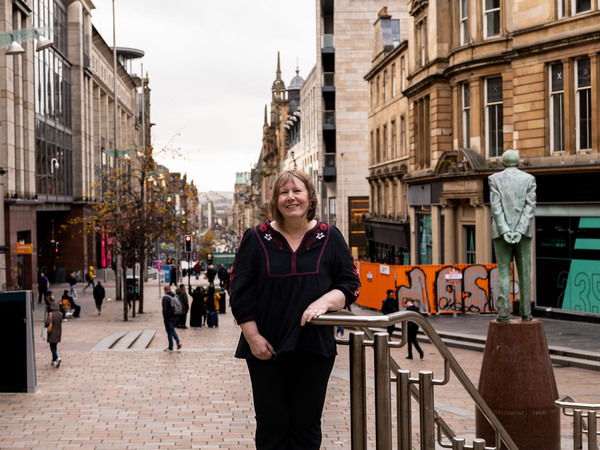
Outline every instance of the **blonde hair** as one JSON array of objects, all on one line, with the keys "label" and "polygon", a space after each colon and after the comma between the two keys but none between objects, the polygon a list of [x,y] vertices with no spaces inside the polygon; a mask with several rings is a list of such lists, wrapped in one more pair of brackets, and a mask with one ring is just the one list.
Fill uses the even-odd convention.
[{"label": "blonde hair", "polygon": [[271,198],[269,204],[269,212],[272,219],[282,223],[284,219],[278,208],[278,199],[281,190],[281,186],[289,181],[293,178],[300,180],[304,185],[308,192],[308,197],[309,205],[307,213],[307,220],[309,221],[313,220],[316,214],[316,209],[318,202],[315,188],[310,177],[304,172],[297,169],[293,169],[282,172],[278,175],[274,184]]}]

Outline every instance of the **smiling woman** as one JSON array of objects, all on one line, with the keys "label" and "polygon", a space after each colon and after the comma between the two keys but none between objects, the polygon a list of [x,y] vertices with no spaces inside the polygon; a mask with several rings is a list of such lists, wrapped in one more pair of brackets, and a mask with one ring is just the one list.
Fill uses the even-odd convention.
[{"label": "smiling woman", "polygon": [[268,221],[246,231],[239,248],[232,268],[230,301],[233,314],[242,331],[235,357],[246,359],[253,388],[254,403],[257,421],[256,444],[257,449],[274,448],[319,449],[321,441],[321,416],[329,377],[335,360],[336,350],[332,329],[325,326],[313,326],[311,320],[329,311],[336,311],[354,302],[358,296],[359,280],[351,253],[338,229],[315,219],[317,199],[312,181],[304,172],[292,170],[281,173],[275,182],[269,208],[273,222]]}]

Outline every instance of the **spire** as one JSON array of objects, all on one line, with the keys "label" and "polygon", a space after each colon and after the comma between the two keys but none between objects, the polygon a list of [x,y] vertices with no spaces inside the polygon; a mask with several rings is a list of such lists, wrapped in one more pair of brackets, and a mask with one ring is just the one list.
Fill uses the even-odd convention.
[{"label": "spire", "polygon": [[286,96],[285,92],[286,92],[285,84],[281,77],[280,56],[280,52],[278,52],[277,57],[277,63],[276,78],[272,86],[272,101],[286,100]]}]

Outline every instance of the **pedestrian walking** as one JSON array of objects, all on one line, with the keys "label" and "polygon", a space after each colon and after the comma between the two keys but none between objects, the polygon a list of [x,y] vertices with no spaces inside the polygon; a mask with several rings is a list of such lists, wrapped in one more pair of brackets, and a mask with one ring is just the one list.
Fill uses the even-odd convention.
[{"label": "pedestrian walking", "polygon": [[38,299],[38,303],[42,303],[43,299],[44,301],[49,287],[49,281],[44,272],[40,272],[38,279],[38,292],[39,294]]},{"label": "pedestrian walking", "polygon": [[180,284],[178,289],[176,289],[175,293],[179,298],[181,302],[183,309],[183,314],[177,316],[176,327],[184,329],[189,328],[186,326],[187,320],[187,315],[190,308],[189,305],[189,301],[187,293],[185,289],[185,284]]},{"label": "pedestrian walking", "polygon": [[311,178],[303,172],[295,169],[282,172],[275,181],[268,210],[273,221],[267,221],[246,231],[238,250],[232,271],[230,304],[234,316],[241,328],[242,333],[235,356],[246,360],[252,385],[256,422],[255,444],[257,449],[319,449],[321,444],[321,419],[329,377],[335,361],[336,347],[332,327],[311,324],[312,320],[329,311],[338,311],[357,299],[360,282],[351,253],[340,231],[334,227],[315,219],[317,196]]},{"label": "pedestrian walking", "polygon": [[98,315],[101,315],[102,304],[106,294],[105,295],[105,290],[100,281],[98,281],[93,290],[93,295],[98,313]]},{"label": "pedestrian walking", "polygon": [[218,315],[220,295],[216,292],[213,284],[210,284],[208,288],[207,294],[206,303],[207,326],[210,328],[214,327],[218,327]]},{"label": "pedestrian walking", "polygon": [[195,328],[201,328],[206,322],[206,308],[205,304],[206,298],[206,293],[203,287],[198,286],[192,291],[190,286],[189,292],[192,298],[192,301],[190,311],[190,327]]},{"label": "pedestrian walking", "polygon": [[73,298],[74,299],[78,299],[76,289],[77,280],[74,272],[70,272],[68,280],[70,288],[70,294]]},{"label": "pedestrian walking", "polygon": [[[381,312],[386,315],[399,311],[398,302],[394,295],[394,291],[390,289],[386,291],[387,297],[383,300],[382,305]],[[392,335],[395,328],[395,324],[387,326],[387,331],[390,336]]]},{"label": "pedestrian walking", "polygon": [[86,281],[88,282],[86,286],[84,287],[83,291],[85,292],[87,288],[91,285],[93,290],[95,287],[95,279],[94,268],[93,266],[89,266],[88,271],[86,274]]},{"label": "pedestrian walking", "polygon": [[[417,324],[411,321],[407,321],[408,331],[408,354],[407,359],[413,359],[413,354],[412,347],[414,346],[419,354],[421,359],[425,358],[424,357],[424,353],[421,348],[417,340],[417,335],[419,328]],[[408,299],[405,302],[406,310],[416,312],[421,314],[419,309],[412,300]]]},{"label": "pedestrian walking", "polygon": [[170,286],[164,286],[164,295],[162,299],[162,312],[168,339],[168,348],[164,349],[169,352],[173,351],[173,340],[175,340],[177,344],[177,348],[181,349],[182,345],[179,337],[175,329],[175,325],[177,318],[173,306],[172,299],[177,295],[172,292]]},{"label": "pedestrian walking", "polygon": [[224,265],[225,264],[221,264],[217,272],[217,276],[219,279],[219,283],[221,288],[223,288],[225,284],[225,280],[227,276],[227,270]]},{"label": "pedestrian walking", "polygon": [[47,341],[49,344],[52,356],[52,360],[51,364],[57,368],[60,366],[61,360],[58,354],[57,347],[61,341],[62,333],[62,326],[63,314],[60,310],[58,302],[53,299],[53,300],[48,307],[48,311],[44,325],[48,329]]},{"label": "pedestrian walking", "polygon": [[195,262],[197,263],[193,266],[193,270],[195,275],[196,280],[198,280],[201,272],[201,266],[199,262]]},{"label": "pedestrian walking", "polygon": [[217,274],[216,270],[215,270],[213,264],[209,265],[206,272],[206,276],[210,286],[210,284],[214,284],[214,280]]}]

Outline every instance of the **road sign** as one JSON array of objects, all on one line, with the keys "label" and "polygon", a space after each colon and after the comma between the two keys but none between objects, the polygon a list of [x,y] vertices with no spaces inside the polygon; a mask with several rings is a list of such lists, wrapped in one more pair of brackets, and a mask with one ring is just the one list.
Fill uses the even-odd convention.
[{"label": "road sign", "polygon": [[454,283],[462,281],[463,277],[462,272],[458,270],[453,269],[445,274],[445,280]]}]

